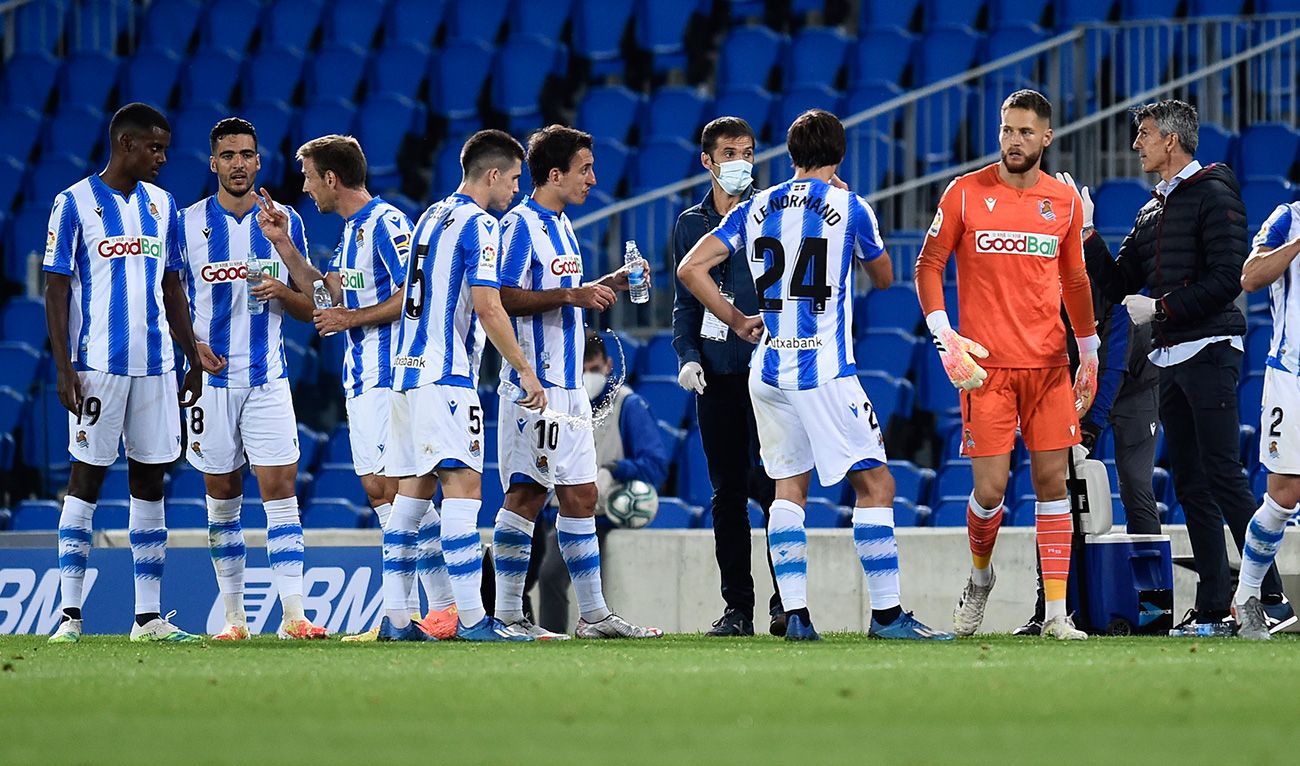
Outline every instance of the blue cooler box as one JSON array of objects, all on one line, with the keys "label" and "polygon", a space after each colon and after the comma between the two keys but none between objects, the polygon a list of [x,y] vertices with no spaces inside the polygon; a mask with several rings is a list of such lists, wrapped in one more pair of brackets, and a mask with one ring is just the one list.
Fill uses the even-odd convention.
[{"label": "blue cooler box", "polygon": [[1066,604],[1080,629],[1096,634],[1125,635],[1139,634],[1166,635],[1173,626],[1173,576],[1170,538],[1165,535],[1133,535],[1118,533],[1086,536],[1084,545],[1074,544]]}]

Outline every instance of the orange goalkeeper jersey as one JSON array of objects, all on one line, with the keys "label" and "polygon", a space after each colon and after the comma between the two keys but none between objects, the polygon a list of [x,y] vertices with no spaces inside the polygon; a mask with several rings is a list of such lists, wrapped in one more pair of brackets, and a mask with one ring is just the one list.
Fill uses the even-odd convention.
[{"label": "orange goalkeeper jersey", "polygon": [[1074,189],[1042,171],[1036,184],[1022,191],[1001,181],[997,163],[955,179],[945,192],[916,263],[917,288],[924,313],[944,309],[943,272],[950,253],[956,252],[959,333],[982,344],[990,354],[980,365],[995,368],[1043,368],[1068,365],[1065,332],[1060,313],[1063,298],[1077,335],[1095,335],[1091,295],[1082,252],[1082,202]]}]

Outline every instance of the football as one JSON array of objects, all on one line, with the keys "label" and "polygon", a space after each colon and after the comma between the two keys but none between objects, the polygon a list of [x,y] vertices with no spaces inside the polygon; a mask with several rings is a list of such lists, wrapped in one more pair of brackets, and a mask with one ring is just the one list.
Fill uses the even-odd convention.
[{"label": "football", "polygon": [[658,498],[656,490],[650,484],[637,480],[632,480],[610,496],[607,509],[607,516],[617,527],[635,529],[647,526],[655,517],[658,506]]}]

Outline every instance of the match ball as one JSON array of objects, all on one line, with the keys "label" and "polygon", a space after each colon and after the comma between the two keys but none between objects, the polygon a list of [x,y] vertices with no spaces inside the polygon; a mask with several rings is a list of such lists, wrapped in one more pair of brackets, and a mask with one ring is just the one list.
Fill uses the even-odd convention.
[{"label": "match ball", "polygon": [[658,506],[658,497],[655,488],[644,481],[632,480],[610,496],[607,505],[607,516],[614,525],[621,528],[634,529],[645,527],[654,519]]}]

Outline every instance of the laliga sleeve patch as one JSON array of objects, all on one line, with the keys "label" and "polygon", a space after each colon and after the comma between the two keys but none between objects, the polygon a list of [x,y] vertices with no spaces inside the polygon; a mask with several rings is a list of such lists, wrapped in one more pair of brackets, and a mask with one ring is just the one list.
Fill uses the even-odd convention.
[{"label": "laliga sleeve patch", "polygon": [[935,216],[928,230],[928,235],[931,237],[937,237],[941,230],[943,223],[943,212],[941,208],[936,210]]}]

